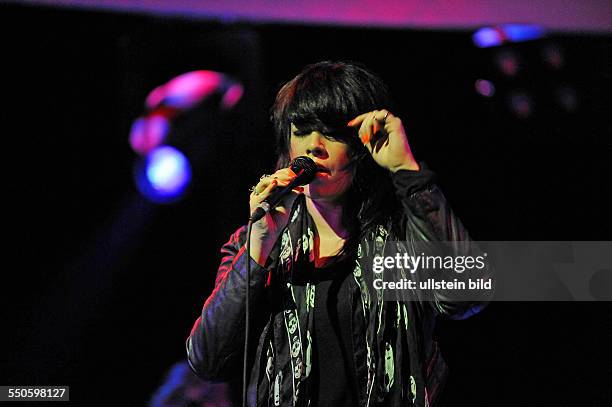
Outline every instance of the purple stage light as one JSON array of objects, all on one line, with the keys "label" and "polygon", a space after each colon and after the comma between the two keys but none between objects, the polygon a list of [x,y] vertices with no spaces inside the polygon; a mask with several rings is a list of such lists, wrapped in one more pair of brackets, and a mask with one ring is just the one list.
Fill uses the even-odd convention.
[{"label": "purple stage light", "polygon": [[220,87],[223,81],[223,76],[217,72],[209,71],[193,71],[177,76],[165,84],[154,89],[149,95],[146,100],[146,106],[150,109],[156,108],[157,106],[162,105],[179,109],[186,109],[192,107],[205,98],[215,93]]},{"label": "purple stage light", "polygon": [[[242,96],[242,92],[238,93],[231,88],[237,84],[220,73],[212,71],[203,70],[199,70],[182,74],[172,79],[167,83],[156,88],[149,94],[146,100],[146,105],[148,109],[154,109],[160,106],[180,110],[184,110],[192,108],[202,101],[216,93],[220,93],[232,91],[231,95],[238,99]],[[241,91],[241,85],[238,85]]]},{"label": "purple stage light", "polygon": [[134,151],[141,155],[145,155],[155,148],[156,148],[163,144],[169,131],[170,125],[168,120],[164,115],[158,114],[153,114],[149,116],[136,119],[132,125],[129,138],[129,142]]},{"label": "purple stage light", "polygon": [[484,48],[497,46],[501,45],[504,41],[503,34],[499,29],[491,27],[485,27],[478,30],[473,34],[472,39],[475,45],[480,48]]},{"label": "purple stage light", "polygon": [[170,203],[175,202],[183,196],[191,180],[191,168],[188,160],[180,151],[173,147],[167,146],[163,146],[151,151],[144,161],[138,163],[135,174],[136,178],[136,183],[139,190],[146,198],[156,203]]},{"label": "purple stage light", "polygon": [[472,39],[474,43],[477,47],[483,48],[499,46],[508,42],[520,42],[538,39],[543,37],[546,34],[544,28],[538,25],[532,24],[506,24],[501,26],[489,27],[484,27],[478,30],[473,34]]},{"label": "purple stage light", "polygon": [[243,95],[244,91],[243,86],[237,83],[230,86],[229,89],[225,92],[221,101],[221,108],[225,110],[230,110],[239,102]]},{"label": "purple stage light", "polygon": [[495,93],[495,88],[494,84],[490,81],[483,79],[478,79],[475,83],[476,92],[485,97],[492,97]]}]

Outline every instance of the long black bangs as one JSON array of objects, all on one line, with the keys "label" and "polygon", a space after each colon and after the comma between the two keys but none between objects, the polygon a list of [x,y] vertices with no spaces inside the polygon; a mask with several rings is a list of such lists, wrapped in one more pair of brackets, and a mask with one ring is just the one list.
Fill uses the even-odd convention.
[{"label": "long black bangs", "polygon": [[348,121],[357,116],[360,112],[356,102],[350,94],[337,86],[332,86],[325,89],[311,85],[303,88],[302,92],[297,92],[287,108],[286,115],[289,123],[293,123],[299,132],[303,134],[308,134],[314,131],[318,131],[327,138],[349,145],[352,155],[356,158],[366,152],[358,137],[358,129],[347,125]]}]

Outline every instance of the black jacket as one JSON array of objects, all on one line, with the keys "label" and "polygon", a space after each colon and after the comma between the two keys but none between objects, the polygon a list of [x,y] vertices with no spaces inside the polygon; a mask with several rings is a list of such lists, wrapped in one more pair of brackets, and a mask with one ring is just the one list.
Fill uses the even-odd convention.
[{"label": "black jacket", "polygon": [[[488,299],[486,295],[479,299],[463,302],[451,291],[437,290],[432,301],[411,300],[392,302],[379,300],[362,285],[354,283],[351,296],[373,298],[363,302],[366,309],[356,306],[353,313],[355,360],[359,405],[415,405],[422,406],[433,405],[445,380],[447,370],[436,343],[432,338],[436,316],[444,316],[456,319],[465,318],[481,310]],[[207,300],[187,340],[187,356],[192,368],[200,377],[211,380],[234,380],[241,375],[244,334],[245,278],[247,260],[251,263],[251,299],[252,321],[250,360],[249,405],[307,405],[294,390],[300,378],[296,369],[293,389],[275,384],[274,371],[269,364],[272,343],[287,352],[286,337],[276,331],[287,322],[283,319],[284,309],[274,306],[275,288],[269,271],[247,257],[245,247],[246,228],[242,227],[235,232],[221,250],[222,258],[217,274],[214,290]],[[468,233],[452,212],[439,188],[435,185],[433,173],[424,168],[420,171],[399,171],[391,176],[403,211],[398,229],[389,225],[388,230],[403,230],[402,236],[390,234],[388,239],[405,240],[409,245],[419,241],[444,241],[471,242]],[[370,266],[362,265],[363,274],[372,273]],[[389,350],[394,360],[389,369]],[[366,330],[370,336],[364,340]],[[375,239],[376,230],[370,238]],[[401,314],[406,321],[401,323]]]}]

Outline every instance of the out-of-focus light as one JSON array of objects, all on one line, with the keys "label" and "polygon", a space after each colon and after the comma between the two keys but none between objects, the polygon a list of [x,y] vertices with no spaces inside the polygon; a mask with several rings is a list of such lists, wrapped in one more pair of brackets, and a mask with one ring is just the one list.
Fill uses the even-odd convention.
[{"label": "out-of-focus light", "polygon": [[514,52],[508,51],[504,51],[499,54],[496,58],[496,60],[498,67],[502,73],[508,76],[515,76],[519,71],[520,65],[519,61],[519,57]]},{"label": "out-of-focus light", "polygon": [[476,92],[485,97],[492,97],[495,93],[495,88],[494,84],[490,81],[483,79],[478,79],[475,83]]},{"label": "out-of-focus light", "polygon": [[240,100],[243,96],[244,90],[242,84],[237,83],[230,86],[229,89],[225,92],[221,101],[221,108],[225,110],[229,110],[233,108]]},{"label": "out-of-focus light", "polygon": [[160,114],[154,114],[149,116],[136,119],[132,125],[129,138],[129,142],[134,151],[141,155],[145,155],[155,148],[161,145],[165,140],[169,130],[170,126],[168,119],[164,116]]},{"label": "out-of-focus light", "polygon": [[501,26],[506,38],[511,42],[520,42],[538,39],[543,37],[545,34],[544,28],[538,25],[532,24],[509,24]]},{"label": "out-of-focus light", "polygon": [[538,25],[532,24],[508,24],[504,25],[491,27],[482,27],[473,34],[472,39],[476,46],[482,48],[498,46],[508,42],[520,42],[538,39],[543,37],[546,34],[544,28]]},{"label": "out-of-focus light", "polygon": [[182,74],[172,79],[167,83],[156,88],[150,93],[146,99],[146,105],[148,109],[154,109],[160,106],[181,110],[190,109],[216,93],[223,94],[227,100],[222,103],[222,107],[232,108],[239,100],[242,96],[243,90],[242,86],[234,80],[225,75],[218,72],[203,70],[199,70]]},{"label": "out-of-focus light", "polygon": [[146,100],[146,105],[150,110],[161,105],[178,109],[187,109],[194,106],[220,89],[223,82],[223,75],[213,71],[199,70],[185,73],[174,78],[165,84],[154,89],[148,96]]},{"label": "out-of-focus light", "polygon": [[513,91],[509,96],[509,106],[511,110],[518,118],[525,119],[529,118],[533,112],[533,102],[531,96],[525,92],[521,91]]},{"label": "out-of-focus light", "polygon": [[497,46],[501,45],[504,41],[502,33],[499,29],[494,28],[490,27],[485,27],[478,30],[473,34],[472,39],[474,43],[477,47],[483,48]]},{"label": "out-of-focus light", "polygon": [[191,180],[191,167],[186,157],[178,149],[168,146],[163,146],[150,152],[144,161],[138,164],[136,170],[136,180],[137,186],[141,193],[148,199],[157,203],[172,203],[182,198]]},{"label": "out-of-focus light", "polygon": [[563,66],[565,61],[562,53],[559,47],[554,45],[548,45],[542,49],[542,53],[543,57],[547,64],[547,65],[556,70],[561,69]]}]

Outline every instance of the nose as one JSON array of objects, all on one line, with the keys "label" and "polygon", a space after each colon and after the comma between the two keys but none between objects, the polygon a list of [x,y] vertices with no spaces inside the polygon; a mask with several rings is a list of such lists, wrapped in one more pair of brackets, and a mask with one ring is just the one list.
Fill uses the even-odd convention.
[{"label": "nose", "polygon": [[315,131],[310,134],[306,151],[306,155],[312,156],[323,159],[327,158],[327,151],[325,147],[324,137],[320,133]]}]

